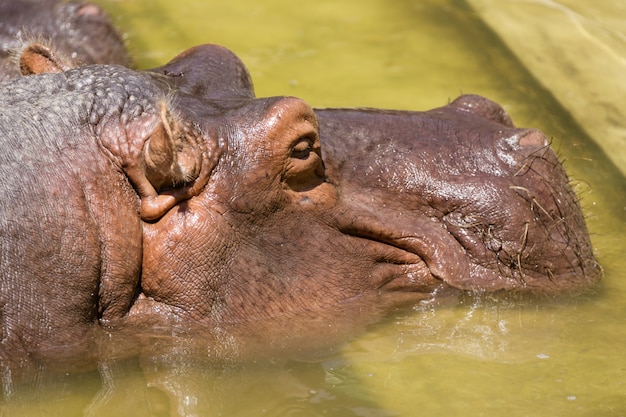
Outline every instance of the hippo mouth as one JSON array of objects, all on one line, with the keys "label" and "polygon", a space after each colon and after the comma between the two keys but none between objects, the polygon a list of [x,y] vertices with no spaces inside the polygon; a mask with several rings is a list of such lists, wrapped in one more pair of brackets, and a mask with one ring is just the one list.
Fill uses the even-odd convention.
[{"label": "hippo mouth", "polygon": [[345,226],[341,228],[341,232],[359,240],[365,245],[377,264],[373,276],[380,290],[407,292],[432,293],[443,286],[448,286],[459,289],[468,289],[460,283],[471,281],[469,275],[471,270],[470,261],[465,250],[455,238],[446,229],[445,225],[436,219],[423,217],[418,219],[413,218],[410,222],[401,217],[383,216],[384,222],[370,215],[354,218]]},{"label": "hippo mouth", "polygon": [[432,293],[445,286],[463,291],[495,292],[500,291],[541,294],[553,294],[567,292],[577,292],[586,288],[599,279],[599,266],[587,253],[590,249],[586,241],[576,243],[575,236],[565,235],[554,238],[555,228],[546,228],[542,222],[530,222],[523,224],[512,232],[488,222],[477,221],[472,224],[459,224],[460,213],[449,213],[441,218],[425,216],[410,212],[404,215],[396,211],[372,214],[369,209],[365,209],[366,214],[353,217],[341,229],[342,233],[357,239],[363,243],[376,263],[373,276],[380,290],[426,293]]}]

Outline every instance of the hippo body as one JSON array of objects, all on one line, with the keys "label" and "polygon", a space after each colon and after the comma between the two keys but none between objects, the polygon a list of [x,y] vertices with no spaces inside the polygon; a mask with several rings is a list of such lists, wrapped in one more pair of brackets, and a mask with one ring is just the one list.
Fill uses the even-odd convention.
[{"label": "hippo body", "polygon": [[502,107],[478,96],[463,96],[445,107],[425,112],[335,109],[315,111],[301,100],[292,97],[254,98],[249,75],[239,60],[226,49],[208,44],[185,52],[166,65],[144,73],[106,64],[87,66],[59,73],[30,76],[0,86],[0,138],[3,147],[0,219],[0,320],[3,352],[21,351],[44,357],[93,342],[93,329],[170,332],[175,328],[213,332],[235,322],[258,328],[266,321],[300,315],[329,315],[352,304],[378,311],[403,303],[430,299],[448,291],[510,291],[534,293],[556,293],[586,289],[600,278],[581,212],[562,167],[540,131],[514,128]]},{"label": "hippo body", "polygon": [[132,63],[125,48],[123,40],[112,24],[106,13],[99,6],[90,3],[64,2],[57,0],[0,0],[0,81],[20,75],[20,66],[17,60],[20,50],[35,43],[45,53],[41,58],[52,59],[64,68],[90,64],[116,64],[128,66]]},{"label": "hippo body", "polygon": [[[194,168],[182,169],[182,159],[171,160],[186,151],[186,133],[179,131],[174,116],[164,111],[167,102],[166,95],[148,75],[137,74],[125,68],[112,66],[81,67],[68,72],[25,77],[4,84],[0,90],[0,138],[4,151],[0,156],[0,170],[3,177],[12,179],[0,191],[4,203],[0,207],[0,244],[3,256],[0,266],[0,316],[3,330],[2,344],[6,349],[21,348],[27,351],[41,351],[75,343],[85,337],[98,320],[122,316],[130,308],[140,276],[142,255],[141,203],[139,196],[147,197],[144,211],[150,212],[159,200],[153,184],[160,187],[165,180],[182,185],[187,178],[195,177]],[[154,161],[165,154],[156,143],[171,139],[164,132],[175,134],[165,168]],[[167,205],[176,200],[175,192],[165,196]]]}]

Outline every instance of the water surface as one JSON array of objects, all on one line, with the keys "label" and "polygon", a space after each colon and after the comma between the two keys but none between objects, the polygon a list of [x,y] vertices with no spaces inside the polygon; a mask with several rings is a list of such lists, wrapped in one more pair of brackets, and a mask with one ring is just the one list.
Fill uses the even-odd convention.
[{"label": "water surface", "polygon": [[[626,416],[626,280],[625,241],[626,181],[581,123],[568,112],[545,80],[538,81],[525,66],[524,57],[516,54],[483,22],[475,10],[462,1],[321,0],[297,4],[283,0],[253,2],[109,0],[100,2],[116,17],[116,21],[128,34],[128,42],[140,69],[160,65],[187,47],[206,42],[222,44],[236,52],[250,69],[258,96],[296,95],[317,107],[365,106],[420,110],[440,106],[462,93],[479,93],[502,103],[519,125],[544,129],[563,158],[584,206],[597,255],[606,272],[600,287],[579,297],[556,300],[497,300],[469,297],[454,306],[418,307],[400,311],[319,359],[242,363],[211,363],[186,356],[184,344],[160,357],[140,358],[101,364],[99,369],[70,375],[49,371],[38,373],[30,383],[6,392],[0,415],[7,416],[155,416],[178,415],[219,416],[509,416],[563,415],[570,416]],[[623,130],[623,120],[610,127]]]}]

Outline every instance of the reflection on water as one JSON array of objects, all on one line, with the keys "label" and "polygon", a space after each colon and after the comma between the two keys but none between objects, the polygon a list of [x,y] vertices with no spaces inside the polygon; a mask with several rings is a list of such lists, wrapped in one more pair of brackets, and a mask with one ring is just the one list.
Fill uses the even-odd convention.
[{"label": "reflection on water", "polygon": [[522,65],[464,2],[356,0],[337,2],[324,0],[298,5],[282,0],[262,2],[147,2],[138,0],[118,1],[101,1],[129,31],[131,47],[141,67],[158,66],[185,47],[208,41],[223,44],[236,51],[250,68],[259,95],[295,94],[318,106],[367,106],[420,109],[438,106],[462,92],[483,94],[503,104],[519,125],[539,127],[552,137],[582,196],[597,253],[605,269],[605,279],[595,292],[569,300],[525,300],[467,297],[448,305],[422,305],[394,312],[389,318],[322,356],[289,360],[223,361],[211,362],[188,352],[184,339],[166,349],[119,361],[104,361],[93,369],[69,373],[39,367],[19,374],[7,369],[1,370],[3,394],[1,416],[170,416],[306,415],[365,416],[424,415],[467,416],[586,415],[623,416],[626,412],[626,356],[624,352],[626,305],[622,302],[626,294],[624,250],[626,181],[558,102],[525,69]]},{"label": "reflection on water", "polygon": [[125,360],[100,363],[97,369],[73,374],[37,369],[5,395],[2,415],[30,416],[69,415],[101,416],[126,415],[141,416],[170,416],[330,415],[381,416],[408,415],[417,403],[426,415],[466,413],[468,404],[496,414],[504,409],[523,416],[528,409],[559,409],[584,404],[586,409],[603,401],[619,405],[619,397],[602,386],[581,385],[581,381],[600,376],[607,378],[623,376],[623,372],[609,366],[622,356],[621,345],[609,350],[601,346],[602,331],[591,331],[584,341],[572,328],[584,322],[602,296],[597,294],[577,299],[538,302],[465,296],[458,304],[437,306],[424,305],[398,312],[363,335],[346,344],[339,352],[313,361],[286,360],[213,363],[188,353],[184,346]]}]

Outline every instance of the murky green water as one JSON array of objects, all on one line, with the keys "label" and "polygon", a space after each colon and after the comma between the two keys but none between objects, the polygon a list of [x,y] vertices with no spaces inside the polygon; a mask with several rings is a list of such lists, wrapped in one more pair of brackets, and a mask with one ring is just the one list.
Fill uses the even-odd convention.
[{"label": "murky green water", "polygon": [[[584,205],[598,258],[605,269],[605,278],[596,291],[574,299],[520,302],[469,298],[460,305],[399,312],[320,361],[278,363],[208,364],[173,354],[104,364],[98,370],[71,375],[43,371],[26,387],[6,393],[0,416],[164,416],[168,415],[235,416],[622,416],[626,415],[626,239],[626,180],[546,87],[542,87],[476,14],[462,1],[321,0],[303,3],[274,0],[261,2],[171,1],[101,1],[129,34],[129,43],[140,68],[160,65],[188,46],[208,42],[221,44],[235,51],[249,67],[259,95],[296,95],[319,107],[367,106],[421,110],[441,105],[462,92],[483,94],[503,104],[519,125],[537,127],[547,132],[562,155]],[[613,128],[625,129],[624,121],[618,119]],[[560,80],[542,80],[544,86]],[[626,78],[607,82],[626,83]]]}]

